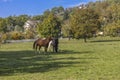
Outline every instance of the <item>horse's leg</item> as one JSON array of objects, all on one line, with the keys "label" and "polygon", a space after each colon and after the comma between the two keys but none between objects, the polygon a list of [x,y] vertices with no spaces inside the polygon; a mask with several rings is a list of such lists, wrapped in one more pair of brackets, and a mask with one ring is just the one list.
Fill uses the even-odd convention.
[{"label": "horse's leg", "polygon": [[49,43],[48,47],[48,51],[53,51],[51,50],[53,42],[52,39]]},{"label": "horse's leg", "polygon": [[55,48],[55,52],[58,52],[58,46],[56,44]]},{"label": "horse's leg", "polygon": [[53,52],[55,52],[55,46],[53,46]]},{"label": "horse's leg", "polygon": [[35,48],[36,50],[36,54],[39,50],[38,49],[39,45],[37,43]]},{"label": "horse's leg", "polygon": [[35,53],[37,53],[37,46],[39,45],[35,45]]},{"label": "horse's leg", "polygon": [[41,46],[39,46],[39,54],[40,52]]},{"label": "horse's leg", "polygon": [[51,52],[52,50],[51,51],[52,45],[49,45],[47,49],[47,51]]},{"label": "horse's leg", "polygon": [[49,47],[45,47],[45,53],[47,53],[47,48]]},{"label": "horse's leg", "polygon": [[48,49],[49,52],[50,50],[50,42],[47,49]]}]

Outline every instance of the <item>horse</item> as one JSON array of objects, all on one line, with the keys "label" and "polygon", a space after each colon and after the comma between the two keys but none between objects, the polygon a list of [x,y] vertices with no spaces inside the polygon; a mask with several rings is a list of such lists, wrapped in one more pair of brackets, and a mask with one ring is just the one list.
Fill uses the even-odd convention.
[{"label": "horse", "polygon": [[47,52],[47,50],[49,43],[52,39],[52,37],[47,37],[49,38],[40,38],[34,41],[33,46],[33,50],[34,48],[36,52],[38,47],[39,47],[39,53],[42,46],[43,47],[44,47],[45,52]]}]

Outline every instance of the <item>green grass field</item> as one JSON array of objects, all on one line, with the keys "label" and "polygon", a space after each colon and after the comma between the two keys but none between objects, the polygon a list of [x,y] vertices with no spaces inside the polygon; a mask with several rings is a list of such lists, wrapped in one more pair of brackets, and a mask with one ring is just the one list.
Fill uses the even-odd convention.
[{"label": "green grass field", "polygon": [[69,40],[71,41],[65,40],[60,40],[59,48],[59,52],[57,53],[53,53],[43,54],[45,53],[38,54],[33,51],[32,46],[33,42],[18,43],[2,44],[1,48],[0,49],[0,80],[120,80],[120,38],[107,38],[99,37],[101,38],[97,38],[89,39],[87,43],[84,43],[83,40]]}]

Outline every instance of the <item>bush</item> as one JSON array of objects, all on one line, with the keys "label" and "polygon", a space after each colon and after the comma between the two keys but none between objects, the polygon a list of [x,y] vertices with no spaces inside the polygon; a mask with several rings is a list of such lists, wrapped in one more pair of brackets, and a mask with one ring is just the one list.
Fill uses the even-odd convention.
[{"label": "bush", "polygon": [[32,31],[26,31],[25,35],[24,36],[25,39],[32,39],[36,36],[35,35]]},{"label": "bush", "polygon": [[11,34],[9,33],[4,33],[2,36],[2,40],[10,40],[11,38]]},{"label": "bush", "polygon": [[8,40],[15,40],[28,39],[34,39],[35,37],[35,33],[31,31],[28,31],[25,33],[20,32],[16,31],[12,31],[14,32],[10,32],[2,34],[1,40],[3,41]]},{"label": "bush", "polygon": [[24,38],[24,37],[21,32],[13,31],[15,32],[11,32],[11,39],[15,40],[19,40]]}]

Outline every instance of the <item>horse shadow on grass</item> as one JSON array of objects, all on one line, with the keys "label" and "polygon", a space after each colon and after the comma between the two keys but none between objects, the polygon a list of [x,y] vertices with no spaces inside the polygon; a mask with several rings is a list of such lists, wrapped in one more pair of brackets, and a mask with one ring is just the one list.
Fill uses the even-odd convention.
[{"label": "horse shadow on grass", "polygon": [[[84,58],[68,57],[64,58],[60,57],[61,58],[56,58],[55,55],[59,55],[63,54],[61,55],[70,54],[87,54],[85,53],[89,54],[93,52],[89,51],[83,52],[78,52],[70,51],[64,50],[66,51],[62,51],[57,53],[41,54],[36,54],[32,51],[0,51],[0,76],[9,76],[13,75],[17,73],[42,73],[50,71],[56,70],[63,67],[69,67],[75,64],[89,64],[89,62],[87,61],[82,61],[84,60],[80,61],[80,60],[79,61],[76,59],[96,59],[98,58]],[[72,61],[67,61],[70,60]],[[78,61],[74,61],[75,60],[76,60]]]}]

